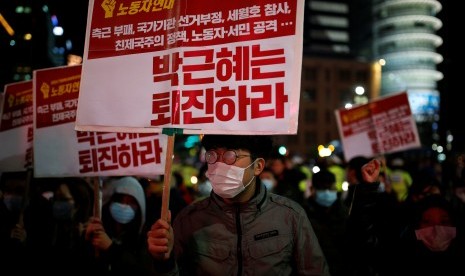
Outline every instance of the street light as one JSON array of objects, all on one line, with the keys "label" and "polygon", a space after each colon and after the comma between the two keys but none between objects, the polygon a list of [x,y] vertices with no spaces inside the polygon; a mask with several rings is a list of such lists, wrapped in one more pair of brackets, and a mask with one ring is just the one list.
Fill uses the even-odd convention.
[{"label": "street light", "polygon": [[357,86],[355,89],[354,103],[357,104],[364,104],[368,103],[368,99],[365,94],[365,88],[362,86]]}]

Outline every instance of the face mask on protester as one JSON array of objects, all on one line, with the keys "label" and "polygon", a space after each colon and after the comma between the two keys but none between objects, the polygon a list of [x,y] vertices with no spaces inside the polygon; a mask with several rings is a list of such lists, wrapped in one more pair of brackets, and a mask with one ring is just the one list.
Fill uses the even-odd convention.
[{"label": "face mask on protester", "polygon": [[54,201],[52,209],[53,213],[53,217],[58,220],[69,220],[72,218],[74,205],[72,202],[66,201]]},{"label": "face mask on protester", "polygon": [[213,164],[209,164],[206,174],[212,184],[212,188],[215,193],[223,198],[232,198],[244,191],[247,186],[251,183],[255,176],[252,177],[249,182],[245,185],[242,183],[245,170],[247,169],[255,163],[255,161],[245,168],[235,166],[226,164],[221,162],[217,162]]},{"label": "face mask on protester", "polygon": [[332,205],[337,199],[337,191],[333,191],[328,189],[324,190],[316,190],[316,196],[315,201],[319,204],[325,207],[328,207]]},{"label": "face mask on protester", "polygon": [[5,194],[3,200],[4,203],[7,209],[11,212],[18,212],[21,210],[23,198],[22,196],[11,194]]},{"label": "face mask on protester", "polygon": [[133,220],[135,216],[135,211],[130,205],[124,204],[118,202],[114,202],[110,204],[110,212],[112,216],[117,222],[122,224],[126,224]]},{"label": "face mask on protester", "polygon": [[261,181],[269,192],[270,191],[273,189],[274,184],[272,180],[270,179],[262,179]]},{"label": "face mask on protester", "polygon": [[445,251],[449,246],[451,242],[456,236],[456,227],[437,225],[432,226],[416,230],[415,231],[416,236],[417,240],[421,240],[425,246],[429,248],[430,250],[435,252],[440,251]]}]

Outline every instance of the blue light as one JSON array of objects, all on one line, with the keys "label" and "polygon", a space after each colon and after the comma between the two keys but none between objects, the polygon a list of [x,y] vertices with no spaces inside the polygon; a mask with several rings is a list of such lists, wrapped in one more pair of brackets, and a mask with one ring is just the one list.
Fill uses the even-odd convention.
[{"label": "blue light", "polygon": [[187,148],[191,148],[195,146],[195,144],[199,142],[200,140],[198,135],[190,135],[192,136],[188,136],[184,144],[185,147]]},{"label": "blue light", "polygon": [[58,26],[58,20],[56,16],[57,15],[52,15],[51,17],[52,25],[54,26]]},{"label": "blue light", "polygon": [[66,47],[67,50],[71,50],[73,45],[72,46],[72,41],[68,39],[65,43]]}]

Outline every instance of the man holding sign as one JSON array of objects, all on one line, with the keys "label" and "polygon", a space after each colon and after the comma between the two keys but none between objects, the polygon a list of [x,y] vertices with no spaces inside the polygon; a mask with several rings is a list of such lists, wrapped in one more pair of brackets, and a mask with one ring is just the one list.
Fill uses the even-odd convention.
[{"label": "man holding sign", "polygon": [[208,164],[207,177],[211,180],[213,191],[210,196],[185,208],[177,215],[172,227],[169,221],[161,219],[155,222],[148,234],[148,250],[155,259],[155,271],[168,274],[213,275],[220,273],[227,275],[329,275],[327,263],[311,225],[302,207],[290,199],[270,193],[261,182],[258,177],[265,167],[266,157],[272,148],[271,136],[250,136],[206,135],[202,140],[202,145],[206,150],[205,159]]}]

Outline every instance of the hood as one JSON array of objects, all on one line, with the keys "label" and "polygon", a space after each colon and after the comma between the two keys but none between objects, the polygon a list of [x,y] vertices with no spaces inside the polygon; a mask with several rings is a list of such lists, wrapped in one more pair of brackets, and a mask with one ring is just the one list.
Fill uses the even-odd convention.
[{"label": "hood", "polygon": [[141,211],[142,218],[140,227],[141,231],[145,223],[146,215],[146,207],[145,194],[141,184],[137,179],[131,176],[128,176],[112,180],[108,183],[109,187],[114,193],[125,194],[130,195],[134,197],[138,203]]}]

